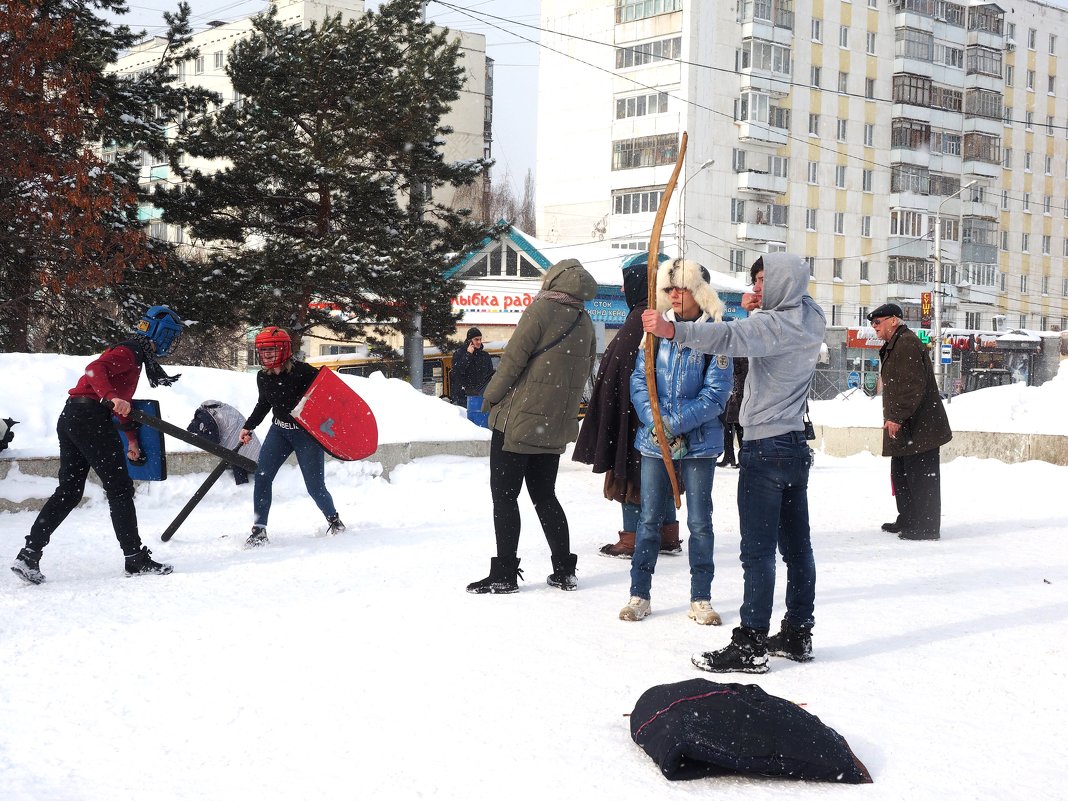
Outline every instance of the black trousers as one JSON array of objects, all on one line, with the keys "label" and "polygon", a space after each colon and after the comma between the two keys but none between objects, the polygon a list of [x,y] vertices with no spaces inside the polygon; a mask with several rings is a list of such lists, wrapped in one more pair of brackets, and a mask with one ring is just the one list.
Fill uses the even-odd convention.
[{"label": "black trousers", "polygon": [[739,450],[740,449],[743,435],[743,428],[736,422],[728,422],[723,424],[724,440],[724,447],[722,461],[727,464],[737,464],[734,441],[737,437]]},{"label": "black trousers", "polygon": [[60,451],[59,486],[43,507],[26,538],[26,547],[40,552],[49,542],[52,534],[82,499],[89,470],[93,469],[101,480],[110,508],[111,517],[116,536],[125,554],[132,554],[141,548],[134,503],[134,486],[127,469],[120,438],[112,423],[110,411],[100,404],[67,402],[57,422]]},{"label": "black trousers", "polygon": [[514,558],[517,554],[521,525],[518,498],[524,482],[535,508],[553,557],[564,558],[570,553],[569,530],[565,513],[555,494],[555,486],[560,458],[559,454],[522,454],[504,451],[504,434],[493,429],[490,456],[490,483],[497,551],[497,557]]},{"label": "black trousers", "polygon": [[940,497],[940,473],[939,448],[909,456],[891,456],[891,476],[898,512],[897,522],[902,531],[910,531],[929,536],[939,536],[941,508]]}]

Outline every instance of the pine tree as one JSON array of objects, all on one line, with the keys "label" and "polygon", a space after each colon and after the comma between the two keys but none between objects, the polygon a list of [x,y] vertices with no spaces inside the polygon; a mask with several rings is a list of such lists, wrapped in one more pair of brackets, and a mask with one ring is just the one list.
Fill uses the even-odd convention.
[{"label": "pine tree", "polygon": [[[179,143],[167,137],[166,128],[179,114],[202,111],[209,93],[171,86],[173,57],[188,41],[188,5],[182,4],[175,15],[168,15],[170,54],[135,82],[106,71],[121,49],[129,48],[138,38],[127,26],[116,26],[96,15],[96,11],[126,12],[122,0],[25,0],[0,5],[0,156],[0,308],[0,348],[18,350],[44,346],[66,352],[89,352],[108,340],[123,324],[122,301],[128,302],[127,319],[138,315],[144,303],[126,282],[140,271],[157,272],[165,268],[165,251],[149,241],[137,216],[139,200],[138,174],[142,152],[177,159]],[[115,161],[104,161],[99,150],[103,142],[115,149]]]},{"label": "pine tree", "polygon": [[282,26],[273,9],[254,20],[254,34],[233,46],[226,69],[241,100],[196,122],[187,144],[191,155],[218,160],[225,166],[212,173],[190,172],[184,189],[159,190],[156,201],[167,222],[187,226],[193,236],[211,244],[205,265],[191,268],[187,294],[200,299],[192,314],[206,324],[276,324],[302,332],[318,324],[351,336],[353,322],[403,330],[413,313],[422,313],[425,335],[443,345],[455,326],[449,300],[459,288],[443,276],[458,256],[497,231],[435,201],[434,189],[472,184],[489,166],[485,160],[446,164],[439,145],[452,131],[441,122],[464,84],[459,44],[421,20],[421,1],[395,0],[360,18],[343,22],[339,15],[301,29]]}]

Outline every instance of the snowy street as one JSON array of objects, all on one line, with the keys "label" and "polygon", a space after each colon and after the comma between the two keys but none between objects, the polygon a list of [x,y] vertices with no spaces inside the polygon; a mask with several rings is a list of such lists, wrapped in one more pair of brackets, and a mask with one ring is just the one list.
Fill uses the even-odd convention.
[{"label": "snowy street", "polygon": [[[251,485],[237,487],[227,474],[167,545],[157,537],[204,476],[178,476],[138,492],[142,536],[158,558],[176,565],[173,576],[125,578],[102,494],[70,516],[44,554],[45,585],[27,587],[5,568],[0,579],[0,797],[8,801],[243,799],[464,798],[758,799],[863,796],[867,799],[1054,799],[1063,797],[1068,625],[1068,513],[1055,488],[1068,486],[1068,468],[961,458],[943,466],[943,541],[906,543],[878,529],[893,514],[888,461],[867,454],[838,460],[818,453],[810,490],[818,576],[814,662],[803,665],[776,658],[767,676],[724,675],[720,681],[758,682],[767,692],[797,701],[843,735],[872,773],[875,784],[861,789],[745,777],[670,784],[630,738],[627,714],[649,686],[701,676],[688,655],[725,644],[737,620],[741,591],[734,470],[718,469],[714,488],[717,572],[712,597],[725,625],[701,628],[687,618],[687,557],[661,557],[652,592],[653,616],[637,624],[616,619],[628,595],[628,563],[595,553],[619,528],[618,507],[600,498],[601,477],[564,458],[558,486],[579,558],[577,593],[547,588],[548,552],[526,495],[520,555],[527,582],[512,596],[470,596],[463,586],[486,575],[493,546],[487,458],[433,457],[398,468],[387,483],[359,463],[328,462],[327,480],[349,531],[333,539],[315,535],[324,527],[295,467],[284,467],[276,483],[268,549],[241,550],[251,519]],[[35,513],[0,514],[0,556],[14,558]],[[782,611],[782,570],[775,615]]]}]

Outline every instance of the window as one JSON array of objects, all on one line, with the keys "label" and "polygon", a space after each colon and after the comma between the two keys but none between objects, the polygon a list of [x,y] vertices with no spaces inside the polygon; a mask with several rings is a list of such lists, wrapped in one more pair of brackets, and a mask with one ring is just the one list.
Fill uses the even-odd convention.
[{"label": "window", "polygon": [[833,258],[833,278],[840,281],[843,277],[843,259],[839,258]]},{"label": "window", "polygon": [[838,92],[843,94],[848,93],[848,73],[840,71],[838,75]]},{"label": "window", "polygon": [[862,191],[867,192],[873,192],[873,169],[864,169],[862,173]]},{"label": "window", "polygon": [[177,77],[178,82],[185,82],[186,78],[186,61],[179,61],[176,63]]},{"label": "window", "polygon": [[926,150],[930,147],[931,133],[930,124],[925,122],[903,118],[893,118],[891,129],[891,148],[921,149]]},{"label": "window", "polygon": [[846,184],[846,167],[843,165],[837,165],[835,169],[835,186],[838,188],[844,189]]},{"label": "window", "polygon": [[1014,85],[1014,65],[1005,65],[1004,78],[1006,86],[1011,87]]},{"label": "window", "polygon": [[[1043,255],[1050,255],[1051,247],[1051,236],[1047,235],[1043,235],[1042,240],[1042,251],[1041,251]],[[1046,292],[1046,288],[1044,283],[1043,294],[1047,293]]]},{"label": "window", "polygon": [[214,54],[214,68],[218,70],[224,68],[224,51],[216,51]]},{"label": "window", "polygon": [[1032,50],[1036,50],[1037,33],[1037,29],[1031,28],[1028,32],[1028,49]]},{"label": "window", "polygon": [[871,78],[865,78],[865,99],[874,99],[875,95],[875,80]]},{"label": "window", "polygon": [[1051,115],[1047,115],[1046,120],[1046,132],[1047,136],[1052,136],[1054,127],[1054,117]]},{"label": "window", "polygon": [[1035,85],[1035,70],[1026,70],[1026,89],[1029,91],[1034,91]]},{"label": "window", "polygon": [[1055,94],[1055,87],[1056,81],[1054,75],[1048,75],[1048,85],[1047,90],[1048,94],[1053,95]]},{"label": "window", "polygon": [[1000,249],[1003,251],[1009,251],[1009,231],[1001,231],[1001,242]]},{"label": "window", "polygon": [[849,48],[849,27],[842,25],[839,30],[839,47],[844,48]]},{"label": "window", "polygon": [[729,255],[731,270],[734,272],[745,272],[747,269],[745,262],[745,250],[731,249]]},{"label": "window", "polygon": [[[1029,253],[1029,234],[1024,232],[1021,236],[1021,251],[1025,253]],[[1021,291],[1026,291],[1026,276],[1021,277]]]},{"label": "window", "polygon": [[949,45],[939,44],[935,44],[933,59],[935,63],[942,64],[958,69],[964,69],[964,52],[963,48],[955,47]]},{"label": "window", "polygon": [[803,260],[807,267],[809,272],[810,278],[814,277],[815,267],[815,262],[814,257],[810,256],[806,256]]},{"label": "window", "polygon": [[1009,207],[1008,202],[1008,191],[1003,189],[1001,197],[1001,209],[1006,211]]},{"label": "window", "polygon": [[877,0],[868,0],[867,4],[869,8],[877,8]]},{"label": "window", "polygon": [[923,211],[899,210],[891,210],[890,229],[890,235],[917,238],[925,237],[927,230],[927,216]]},{"label": "window", "polygon": [[933,33],[926,31],[904,27],[898,27],[895,32],[895,55],[899,57],[911,58],[929,62],[933,61]]},{"label": "window", "polygon": [[149,226],[149,237],[159,240],[167,240],[167,226],[164,222],[156,222],[151,222]]},{"label": "window", "polygon": [[1000,148],[1001,144],[1000,137],[975,132],[965,133],[963,159],[968,160],[973,160],[996,164],[1000,161]]},{"label": "window", "polygon": [[808,174],[808,184],[818,184],[818,162],[810,161],[807,168]]},{"label": "window", "polygon": [[768,155],[767,167],[768,173],[775,177],[786,178],[789,176],[789,157]]},{"label": "window", "polygon": [[909,192],[926,195],[930,193],[930,180],[928,168],[916,165],[904,164],[896,164],[891,166],[891,192],[895,193],[904,192]]},{"label": "window", "polygon": [[788,75],[792,73],[791,56],[791,51],[789,47],[757,39],[747,39],[742,42],[740,54],[740,65],[742,69],[756,69]]},{"label": "window", "polygon": [[810,135],[819,136],[819,115],[809,113],[809,120],[808,131]]},{"label": "window", "polygon": [[809,208],[806,211],[806,230],[813,231],[817,230],[817,209]]},{"label": "window", "polygon": [[648,0],[615,0],[615,20],[617,24],[681,10],[682,6],[682,0],[656,0],[652,2]]},{"label": "window", "polygon": [[746,163],[746,158],[747,154],[745,150],[735,148],[732,152],[732,157],[733,171],[736,173],[744,172],[747,170]]},{"label": "window", "polygon": [[817,88],[819,88],[821,83],[821,67],[813,65],[810,72],[810,86]]},{"label": "window", "polygon": [[1033,111],[1025,111],[1025,130],[1033,130]]},{"label": "window", "polygon": [[678,60],[681,56],[681,37],[672,37],[626,47],[616,48],[616,69],[622,69],[640,66],[664,60]]},{"label": "window", "polygon": [[844,234],[844,212],[835,212],[834,219],[834,234]]},{"label": "window", "polygon": [[1018,327],[1022,329],[1027,329],[1027,314],[1022,312],[1019,316],[1019,322]]},{"label": "window", "polygon": [[662,188],[658,187],[651,187],[637,190],[621,190],[612,193],[613,213],[623,215],[656,212],[661,198]]},{"label": "window", "polygon": [[204,73],[205,69],[205,56],[200,56],[195,59],[194,66],[194,74],[200,75]]},{"label": "window", "polygon": [[745,201],[736,199],[732,199],[731,204],[731,223],[741,223],[745,222],[744,216],[745,210]]},{"label": "window", "polygon": [[1010,127],[1013,122],[1013,106],[1003,106],[1003,124]]},{"label": "window", "polygon": [[819,18],[813,17],[811,21],[811,40],[818,42],[822,41],[822,20]]},{"label": "window", "polygon": [[175,226],[174,233],[174,242],[177,244],[184,244],[184,226]]},{"label": "window", "polygon": [[870,55],[876,55],[876,48],[877,38],[875,32],[867,32],[866,39],[866,53]]},{"label": "window", "polygon": [[861,219],[861,237],[871,238],[871,215],[864,215]]},{"label": "window", "polygon": [[235,89],[232,94],[232,102],[235,107],[239,109],[243,107],[243,96],[240,92]]},{"label": "window", "polygon": [[869,281],[869,261],[860,261],[860,281]]},{"label": "window", "polygon": [[837,141],[845,141],[847,137],[847,119],[837,119]]},{"label": "window", "polygon": [[1022,208],[1024,212],[1030,213],[1030,193],[1024,192],[1022,200]]},{"label": "window", "polygon": [[931,105],[931,98],[932,82],[930,78],[909,74],[898,74],[893,76],[892,85],[892,95],[895,103],[903,103],[927,107]]},{"label": "window", "polygon": [[1048,196],[1044,196],[1043,203],[1043,211],[1044,215],[1049,216],[1051,215],[1051,208],[1052,200],[1051,196],[1046,195]]},{"label": "window", "polygon": [[1001,121],[1002,113],[1002,96],[1001,92],[975,88],[967,90],[965,98],[965,111],[968,116],[978,116]]},{"label": "window", "polygon": [[671,133],[614,141],[612,145],[612,170],[621,170],[641,167],[674,164],[678,154],[678,134]]},{"label": "window", "polygon": [[1048,41],[1048,53],[1052,55],[1055,54],[1057,37],[1055,34],[1050,34]]},{"label": "window", "polygon": [[1033,154],[1030,152],[1024,152],[1025,163],[1024,167],[1026,172],[1031,172],[1032,168],[1032,162]]},{"label": "window", "polygon": [[1028,290],[1028,275],[1020,275],[1020,292],[1025,294]]},{"label": "window", "polygon": [[969,329],[976,330],[981,328],[981,313],[977,312],[965,312],[965,328]]},{"label": "window", "polygon": [[616,119],[622,119],[668,112],[668,93],[652,93],[616,99]]},{"label": "window", "polygon": [[873,147],[874,131],[874,124],[864,124],[864,145],[868,147]]},{"label": "window", "polygon": [[1005,148],[1003,156],[1003,167],[1007,169],[1012,169],[1012,148]]}]

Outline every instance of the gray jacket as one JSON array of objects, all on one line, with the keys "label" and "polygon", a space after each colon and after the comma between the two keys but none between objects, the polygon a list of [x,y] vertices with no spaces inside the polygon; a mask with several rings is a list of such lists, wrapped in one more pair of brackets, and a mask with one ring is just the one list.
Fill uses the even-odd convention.
[{"label": "gray jacket", "polygon": [[824,312],[807,293],[809,271],[799,256],[783,253],[772,253],[763,255],[764,273],[764,290],[762,311],[745,319],[723,323],[676,323],[675,343],[701,352],[749,357],[749,366],[739,418],[746,440],[763,439],[794,431],[802,431],[807,398],[824,335],[826,325]]}]

